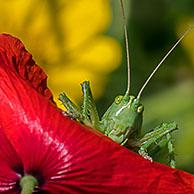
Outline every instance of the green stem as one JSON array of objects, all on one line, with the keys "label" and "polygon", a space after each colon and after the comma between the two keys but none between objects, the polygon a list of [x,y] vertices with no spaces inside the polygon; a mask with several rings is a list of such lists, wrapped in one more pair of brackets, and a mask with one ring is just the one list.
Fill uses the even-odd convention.
[{"label": "green stem", "polygon": [[20,183],[21,190],[21,194],[32,194],[36,186],[38,186],[38,182],[36,178],[30,175],[25,175],[25,176],[21,178]]}]

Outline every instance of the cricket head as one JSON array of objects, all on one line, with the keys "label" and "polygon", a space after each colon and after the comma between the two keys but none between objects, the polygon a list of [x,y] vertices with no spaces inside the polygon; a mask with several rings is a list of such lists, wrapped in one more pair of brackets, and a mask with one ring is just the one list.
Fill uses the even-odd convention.
[{"label": "cricket head", "polygon": [[126,130],[132,135],[129,136],[137,136],[141,133],[140,132],[142,126],[143,116],[143,112],[144,108],[142,104],[140,103],[140,99],[135,98],[134,96],[125,95],[123,96],[119,96],[115,98],[115,102],[114,102],[117,107],[115,112],[115,116],[114,121],[115,119],[116,123],[120,125],[121,131]]},{"label": "cricket head", "polygon": [[115,99],[114,103],[116,108],[115,111],[115,121],[116,119],[118,124],[120,119],[121,123],[125,123],[125,128],[141,128],[141,122],[140,122],[142,119],[144,106],[139,102],[141,101],[133,96],[125,95],[123,96],[117,96]]},{"label": "cricket head", "polygon": [[[136,137],[140,134],[141,126],[142,128],[143,112],[144,108],[139,99],[136,98],[127,94],[123,95],[125,96],[117,96],[112,104],[109,108],[105,115],[104,114],[106,120],[109,122],[107,123],[111,129],[113,129],[112,133],[108,132],[108,136],[118,137],[118,140],[114,140],[118,142],[118,143],[122,143],[122,140],[128,138],[129,136],[132,137]],[[111,134],[113,133],[117,132],[116,133],[118,134]]]}]

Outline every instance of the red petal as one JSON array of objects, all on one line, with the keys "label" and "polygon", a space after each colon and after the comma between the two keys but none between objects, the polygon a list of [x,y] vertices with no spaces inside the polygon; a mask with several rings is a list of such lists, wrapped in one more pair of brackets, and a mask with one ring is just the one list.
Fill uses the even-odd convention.
[{"label": "red petal", "polygon": [[24,46],[20,40],[11,36],[6,34],[2,34],[1,36],[0,34],[0,52],[2,56],[1,56],[4,60],[5,64],[11,69],[8,69],[18,73],[18,77],[19,76],[27,81],[29,85],[30,85],[41,94],[45,96],[52,101],[53,98],[51,93],[47,86],[46,81],[47,83],[47,76],[39,66],[37,66],[32,58],[31,54],[27,52]]},{"label": "red petal", "polygon": [[127,150],[101,134],[91,129],[85,127],[63,116],[60,111],[45,98],[34,90],[32,88],[27,81],[21,78],[15,70],[9,65],[0,52],[0,151],[0,191],[12,184],[9,194],[13,191],[12,187],[17,188],[16,180],[18,180],[23,171],[31,174],[37,177],[40,183],[40,188],[53,194],[66,193],[108,193],[112,194],[116,193],[121,194],[125,193],[146,194],[163,194],[194,193],[194,176],[182,171],[173,169],[163,165],[146,160],[138,155]]}]

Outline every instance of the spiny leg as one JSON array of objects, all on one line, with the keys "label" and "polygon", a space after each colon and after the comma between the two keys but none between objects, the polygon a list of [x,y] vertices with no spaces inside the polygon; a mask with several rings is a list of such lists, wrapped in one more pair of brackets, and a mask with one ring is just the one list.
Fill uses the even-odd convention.
[{"label": "spiny leg", "polygon": [[164,139],[164,141],[161,141],[157,144],[160,144],[165,141],[166,141],[166,142],[168,145],[169,154],[170,166],[174,168],[175,167],[174,152],[174,148],[172,142],[172,138],[170,134],[173,131],[177,129],[177,127],[176,123],[172,122],[173,123],[164,123],[161,125],[157,127],[152,131],[144,135],[144,137],[139,140],[141,141],[137,142],[140,144],[138,153],[147,159],[152,160],[150,156],[149,156],[147,151],[150,146],[154,144],[159,140],[160,140],[164,137],[166,137],[166,139]]},{"label": "spiny leg", "polygon": [[[172,166],[170,167],[175,168],[176,166],[175,158],[174,147],[172,137],[170,133],[167,133],[165,136],[158,141],[154,143],[155,145],[149,149],[149,153],[151,153],[151,155],[154,155],[166,148],[167,148],[168,152],[168,162],[169,166]],[[148,156],[147,151],[144,154],[144,155],[142,154],[141,155],[146,158],[146,157],[147,155]],[[146,154],[147,154],[146,156],[144,156]],[[149,156],[148,159],[150,159]]]},{"label": "spiny leg", "polygon": [[172,137],[170,133],[169,132],[166,136],[168,143],[168,148],[169,156],[168,154],[169,158],[169,164],[172,168],[176,168],[175,155],[174,151],[175,149],[174,148],[173,141]]},{"label": "spiny leg", "polygon": [[67,110],[66,112],[65,110],[65,114],[70,117],[77,120],[82,121],[82,117],[81,112],[77,106],[69,99],[65,93],[61,93],[59,96],[59,100],[61,101],[63,105]]},{"label": "spiny leg", "polygon": [[94,101],[90,87],[90,85],[89,81],[85,81],[81,84],[82,88],[83,96],[82,113],[83,119],[83,123],[93,128],[98,129],[99,129],[99,118],[95,103]]}]

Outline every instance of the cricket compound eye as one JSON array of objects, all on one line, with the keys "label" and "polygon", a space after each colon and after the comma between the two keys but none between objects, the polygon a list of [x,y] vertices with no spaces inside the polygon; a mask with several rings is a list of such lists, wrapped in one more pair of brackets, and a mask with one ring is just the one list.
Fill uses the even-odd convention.
[{"label": "cricket compound eye", "polygon": [[137,108],[137,112],[139,113],[143,112],[144,107],[141,105]]},{"label": "cricket compound eye", "polygon": [[120,103],[123,97],[124,96],[119,95],[121,96],[117,96],[115,99],[115,103],[118,104]]}]

